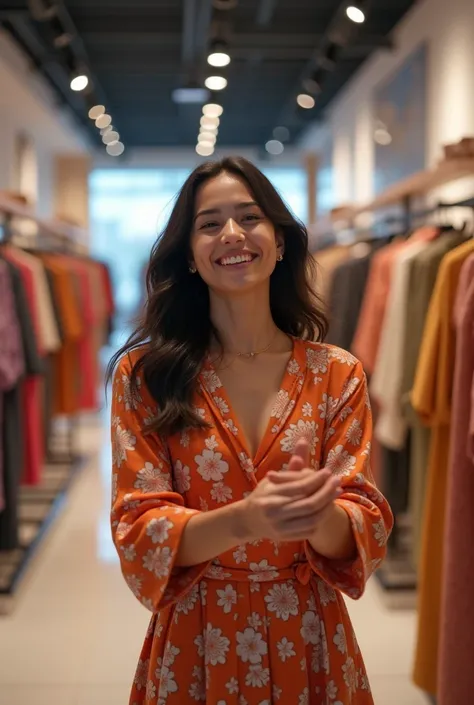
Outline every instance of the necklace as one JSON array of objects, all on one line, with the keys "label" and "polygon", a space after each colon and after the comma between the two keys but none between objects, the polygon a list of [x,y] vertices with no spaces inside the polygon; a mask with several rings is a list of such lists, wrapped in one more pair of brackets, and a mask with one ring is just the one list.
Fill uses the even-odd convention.
[{"label": "necklace", "polygon": [[249,352],[236,352],[234,356],[247,359],[252,359],[255,357],[268,351],[274,342],[279,332],[278,329],[275,335],[267,346],[261,349]]}]

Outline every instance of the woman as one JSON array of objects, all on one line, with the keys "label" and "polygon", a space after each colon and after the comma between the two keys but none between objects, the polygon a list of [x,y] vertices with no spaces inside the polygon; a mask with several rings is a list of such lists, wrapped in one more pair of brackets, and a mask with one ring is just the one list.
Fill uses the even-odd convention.
[{"label": "woman", "polygon": [[153,613],[132,690],[130,704],[181,705],[198,702],[220,705],[318,704],[368,705],[372,703],[367,676],[341,593],[360,598],[368,578],[383,558],[392,520],[387,502],[370,480],[371,417],[364,371],[349,353],[314,341],[325,335],[326,323],[311,286],[311,265],[305,228],[292,216],[266,177],[245,159],[235,158],[199,166],[183,186],[167,227],[153,249],[147,277],[148,300],[143,323],[112,362],[111,371],[119,363],[114,379],[112,422],[113,452],[113,534],[125,578],[136,597]]}]

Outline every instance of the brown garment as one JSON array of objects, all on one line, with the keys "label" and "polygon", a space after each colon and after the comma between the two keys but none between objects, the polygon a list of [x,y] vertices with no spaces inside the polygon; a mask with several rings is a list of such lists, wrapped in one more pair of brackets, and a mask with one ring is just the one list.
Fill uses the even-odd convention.
[{"label": "brown garment", "polygon": [[412,397],[412,405],[422,421],[432,428],[428,469],[419,578],[418,636],[413,680],[421,689],[436,695],[442,575],[443,571],[443,552],[451,414],[451,401],[455,356],[455,332],[452,325],[452,316],[461,267],[474,250],[474,241],[468,241],[445,256],[440,267],[425,326]]},{"label": "brown garment", "polygon": [[472,543],[474,536],[474,458],[470,455],[468,441],[472,399],[471,392],[474,388],[474,253],[463,265],[457,294],[454,319],[457,337],[453,400],[453,412],[446,512],[446,525],[444,549],[445,558],[440,633],[438,688],[438,705],[472,705],[473,700],[471,671],[474,655],[474,612],[473,608],[474,558]]},{"label": "brown garment", "polygon": [[325,303],[328,302],[331,288],[332,277],[336,268],[349,257],[349,246],[336,245],[312,254],[318,266],[318,270],[317,279],[315,284],[317,293]]}]

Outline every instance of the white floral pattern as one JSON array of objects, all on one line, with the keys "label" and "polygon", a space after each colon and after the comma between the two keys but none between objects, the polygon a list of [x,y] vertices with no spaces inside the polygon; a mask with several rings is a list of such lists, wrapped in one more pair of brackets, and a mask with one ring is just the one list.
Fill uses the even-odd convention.
[{"label": "white floral pattern", "polygon": [[[228,395],[212,365],[207,361],[193,405],[195,411],[208,425],[205,429],[186,428],[165,443],[146,428],[158,410],[141,377],[137,395],[129,385],[130,361],[122,362],[115,378],[112,415],[113,461],[112,528],[125,579],[137,600],[153,613],[130,696],[132,705],[180,705],[186,701],[210,705],[291,703],[297,705],[373,705],[366,673],[340,591],[359,598],[367,579],[383,558],[391,520],[385,500],[368,479],[370,471],[370,413],[366,401],[366,382],[361,366],[344,353],[317,343],[297,341],[272,413],[273,417],[255,458],[251,459]],[[358,554],[353,563],[335,564],[313,553],[310,545],[259,540],[237,546],[203,566],[179,567],[175,562],[184,528],[195,511],[210,512],[247,496],[269,469],[287,469],[293,447],[301,436],[310,440],[312,468],[327,467],[340,477],[343,491],[339,501],[347,512],[357,539]],[[236,658],[242,667],[235,670]]]}]

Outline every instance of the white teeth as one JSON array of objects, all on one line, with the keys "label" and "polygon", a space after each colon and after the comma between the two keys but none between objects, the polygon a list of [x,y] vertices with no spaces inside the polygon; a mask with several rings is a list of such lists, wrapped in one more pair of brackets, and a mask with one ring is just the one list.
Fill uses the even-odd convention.
[{"label": "white teeth", "polygon": [[242,263],[247,262],[251,262],[252,260],[252,256],[250,255],[238,255],[240,256],[236,256],[224,258],[220,261],[221,265],[225,266]]}]

